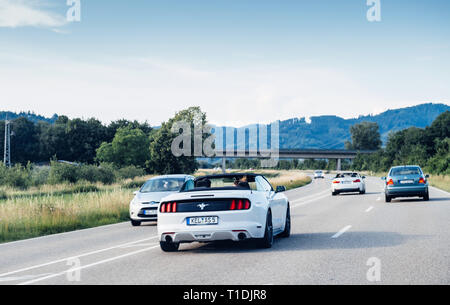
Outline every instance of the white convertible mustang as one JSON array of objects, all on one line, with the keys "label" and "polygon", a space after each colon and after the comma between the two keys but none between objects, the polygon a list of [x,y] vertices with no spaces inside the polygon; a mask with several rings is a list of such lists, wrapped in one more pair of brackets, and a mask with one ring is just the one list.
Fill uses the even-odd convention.
[{"label": "white convertible mustang", "polygon": [[287,198],[283,193],[286,187],[278,186],[276,192],[263,175],[244,173],[246,174],[229,174],[205,176],[186,181],[180,191],[164,198],[158,208],[158,234],[160,238],[160,246],[163,251],[169,252],[178,250],[180,243],[201,242],[210,242],[220,240],[242,241],[248,239],[254,239],[258,242],[260,247],[269,248],[273,245],[273,236],[278,235],[289,237],[291,228],[289,203]]}]

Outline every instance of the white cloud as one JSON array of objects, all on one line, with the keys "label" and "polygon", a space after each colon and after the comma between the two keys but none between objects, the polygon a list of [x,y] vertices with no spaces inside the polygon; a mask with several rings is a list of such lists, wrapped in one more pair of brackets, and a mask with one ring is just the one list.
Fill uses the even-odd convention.
[{"label": "white cloud", "polygon": [[42,8],[41,2],[39,2],[28,0],[0,0],[0,27],[6,27],[13,28],[30,26],[33,27],[47,27],[51,28],[63,26],[67,22],[64,16],[59,15]]},{"label": "white cloud", "polygon": [[[331,114],[347,117],[356,117],[360,114],[377,113],[385,110],[437,99],[408,98],[403,90],[375,90],[371,84],[346,71],[313,67],[295,63],[275,65],[264,64],[235,68],[206,66],[165,59],[119,58],[106,58],[99,63],[71,60],[60,56],[12,54],[0,53],[0,83],[2,87],[2,109],[15,111],[30,110],[49,116],[55,113],[68,115],[72,117],[96,117],[105,122],[121,118],[147,120],[152,124],[157,125],[173,116],[175,112],[190,106],[199,105],[207,114],[210,122],[217,125],[242,126],[253,123],[266,123],[281,119]],[[450,90],[446,86],[435,95],[449,96]]]}]

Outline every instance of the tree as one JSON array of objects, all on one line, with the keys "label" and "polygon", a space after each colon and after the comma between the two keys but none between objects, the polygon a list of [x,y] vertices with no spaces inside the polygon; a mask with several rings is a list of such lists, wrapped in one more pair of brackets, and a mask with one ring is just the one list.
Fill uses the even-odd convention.
[{"label": "tree", "polygon": [[11,140],[12,160],[13,163],[17,163],[26,164],[28,161],[33,162],[38,161],[39,156],[37,152],[39,147],[38,140],[38,135],[35,124],[27,119],[23,117],[19,117],[12,122],[12,126],[11,130],[14,135]]},{"label": "tree", "polygon": [[142,130],[129,127],[120,127],[117,131],[112,142],[111,143],[103,142],[97,150],[96,160],[100,162],[106,162],[113,163],[119,167],[129,166],[132,165],[144,168],[149,158],[149,146],[150,142],[148,137]]},{"label": "tree", "polygon": [[346,143],[346,147],[350,149],[361,150],[376,150],[380,148],[382,143],[380,135],[379,130],[378,124],[373,122],[363,122],[352,126],[350,129],[352,142],[347,144]]},{"label": "tree", "polygon": [[145,133],[146,135],[150,135],[152,128],[148,123],[148,122],[141,123],[135,120],[136,121],[131,121],[123,119],[119,120],[117,120],[110,123],[107,128],[107,137],[106,142],[111,142],[113,139],[116,133],[119,128],[128,127],[132,129],[139,129]]},{"label": "tree", "polygon": [[[147,165],[154,172],[160,174],[193,173],[198,167],[195,157],[191,150],[191,154],[177,157],[172,153],[172,143],[179,134],[172,133],[172,128],[175,122],[179,122],[183,121],[189,123],[191,130],[194,130],[194,125],[199,125],[203,128],[206,124],[206,114],[201,111],[200,107],[191,107],[175,114],[175,116],[162,124],[162,126],[151,135],[150,154],[150,159]],[[209,137],[210,133],[203,133],[202,137],[202,141]],[[194,134],[192,131],[191,136],[191,144],[194,144]]]}]

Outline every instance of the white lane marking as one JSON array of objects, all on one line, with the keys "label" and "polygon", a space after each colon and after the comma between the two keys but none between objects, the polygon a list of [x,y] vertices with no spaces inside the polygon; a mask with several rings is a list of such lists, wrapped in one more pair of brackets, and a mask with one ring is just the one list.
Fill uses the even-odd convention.
[{"label": "white lane marking", "polygon": [[32,266],[1,274],[0,273],[0,278],[5,276],[30,270],[39,268],[58,263],[64,262],[71,258],[77,257],[78,258],[88,256],[99,253],[108,251],[114,249],[120,248],[129,245],[146,241],[153,239],[158,238],[158,236],[154,236],[152,237],[135,241],[107,248],[94,251],[85,253],[79,255],[75,255],[61,259],[37,265]]},{"label": "white lane marking", "polygon": [[[292,208],[304,205],[317,200],[325,198],[330,196],[330,192],[332,191],[327,190],[322,192],[305,197],[304,197],[297,199],[294,200],[290,202],[292,204],[291,207]],[[294,203],[299,202],[296,204]]]},{"label": "white lane marking", "polygon": [[435,187],[431,186],[430,187],[430,188],[436,191],[438,191],[444,194],[449,195],[450,195],[450,193]]},{"label": "white lane marking", "polygon": [[141,243],[137,244],[133,244],[120,247],[122,249],[137,247],[145,247],[153,245],[155,243]]},{"label": "white lane marking", "polygon": [[334,239],[339,237],[347,231],[353,226],[349,225],[345,227],[341,229],[341,230],[331,237],[332,238]]},{"label": "white lane marking", "polygon": [[72,272],[81,270],[85,269],[102,264],[113,261],[130,256],[145,252],[156,248],[160,245],[156,245],[151,247],[132,252],[118,256],[103,260],[90,264],[76,268],[67,270],[64,271],[59,273],[53,274],[43,277],[32,280],[18,284],[19,285],[27,285],[57,277],[65,274],[68,272]]},{"label": "white lane marking", "polygon": [[322,196],[311,199],[306,201],[302,201],[302,202],[292,205],[291,204],[291,208],[296,208],[300,206],[303,206],[316,201],[326,198],[330,196],[329,194],[325,194],[327,195],[322,195]]},{"label": "white lane marking", "polygon": [[53,237],[56,237],[65,235],[74,234],[86,231],[93,230],[103,229],[106,228],[116,226],[127,224],[130,222],[128,220],[127,222],[123,222],[112,224],[101,226],[96,227],[77,230],[59,233],[42,236],[27,239],[14,241],[6,243],[1,243],[0,246],[1,247],[7,246],[20,243],[32,242],[38,240],[45,239],[49,239]]},{"label": "white lane marking", "polygon": [[365,212],[370,212],[372,209],[373,211],[373,208],[375,207],[371,206],[367,209],[366,210]]},{"label": "white lane marking", "polygon": [[44,273],[46,274],[29,275],[21,276],[11,277],[1,278],[0,281],[1,282],[21,281],[22,280],[32,279],[45,276],[51,275],[53,273]]}]

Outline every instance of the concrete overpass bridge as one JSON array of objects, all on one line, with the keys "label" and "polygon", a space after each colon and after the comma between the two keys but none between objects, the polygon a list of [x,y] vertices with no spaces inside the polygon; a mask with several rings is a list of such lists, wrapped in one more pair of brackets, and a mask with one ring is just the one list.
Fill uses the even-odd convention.
[{"label": "concrete overpass bridge", "polygon": [[222,157],[222,168],[226,169],[226,158],[257,158],[261,159],[270,158],[270,156],[282,159],[337,159],[337,171],[341,170],[341,163],[342,159],[354,159],[359,154],[370,154],[376,152],[374,151],[340,150],[314,149],[280,149],[279,151],[263,150],[264,151],[241,150],[236,150],[222,151],[216,150],[216,157]]}]

